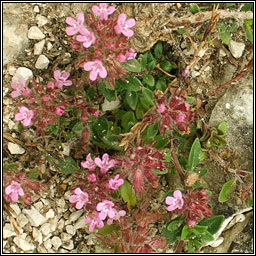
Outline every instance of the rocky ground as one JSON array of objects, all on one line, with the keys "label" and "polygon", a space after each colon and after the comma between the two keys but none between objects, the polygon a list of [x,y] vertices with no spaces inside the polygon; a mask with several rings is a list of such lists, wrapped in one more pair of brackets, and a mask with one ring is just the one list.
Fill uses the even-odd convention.
[{"label": "rocky ground", "polygon": [[[34,144],[40,143],[40,138],[35,138],[34,130],[30,129],[20,134],[14,121],[14,99],[10,98],[11,82],[21,76],[27,79],[39,76],[43,79],[49,79],[49,73],[57,67],[65,66],[66,71],[72,68],[72,57],[65,32],[65,17],[70,16],[74,17],[77,13],[89,8],[93,4],[81,3],[3,3],[3,130],[4,134],[3,155],[3,163],[19,162],[18,169],[28,171],[34,168],[40,169],[40,174],[41,181],[49,184],[49,189],[41,197],[34,195],[32,204],[28,206],[17,203],[9,204],[13,211],[10,215],[4,209],[3,218],[3,253],[93,253],[108,252],[108,250],[95,243],[95,234],[89,233],[84,221],[83,210],[76,210],[70,207],[68,201],[70,193],[69,189],[72,184],[72,178],[61,175],[52,167],[46,171],[45,158]],[[252,172],[253,168],[252,144],[253,132],[253,76],[252,72],[235,84],[216,97],[210,98],[207,95],[215,90],[219,85],[229,81],[234,75],[241,61],[244,68],[252,56],[252,50],[244,40],[244,32],[240,29],[232,36],[231,47],[215,46],[202,49],[200,60],[191,72],[190,92],[200,101],[202,106],[199,110],[203,111],[205,121],[215,128],[223,119],[228,123],[227,146],[222,152],[225,165],[209,156],[205,164],[210,171],[207,181],[213,194],[213,210],[215,214],[224,214],[226,218],[234,219],[233,224],[220,235],[224,239],[223,243],[215,248],[210,246],[202,248],[200,252],[241,253],[253,253],[253,228],[252,211],[246,207],[238,196],[239,191],[235,191],[230,200],[224,204],[220,204],[217,199],[221,186],[234,175],[228,171],[227,164],[234,169],[246,163],[246,168]],[[172,45],[170,36],[171,32],[179,27],[182,20],[193,20],[186,7],[173,4],[158,4],[116,4],[116,7],[136,19],[135,36],[133,43],[135,51],[142,52],[149,49],[159,40],[170,43],[174,49],[174,53],[180,49],[187,61],[192,59],[194,53],[193,49],[188,47],[188,38],[179,45]],[[236,17],[238,23],[247,18],[252,18],[251,12],[232,14],[227,11],[220,14],[224,17]],[[72,144],[63,145],[61,153],[66,156],[70,154]],[[174,252],[171,246],[165,253]],[[13,220],[17,225],[18,231],[14,229]],[[207,20],[207,11],[202,18]],[[232,166],[237,158],[237,166]],[[52,138],[46,138],[50,144]]]}]

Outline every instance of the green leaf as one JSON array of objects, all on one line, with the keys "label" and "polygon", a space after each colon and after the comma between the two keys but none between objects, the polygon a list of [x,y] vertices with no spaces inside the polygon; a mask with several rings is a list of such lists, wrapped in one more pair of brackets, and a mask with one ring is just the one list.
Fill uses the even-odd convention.
[{"label": "green leaf", "polygon": [[227,181],[222,187],[222,188],[219,195],[218,200],[221,203],[226,202],[228,199],[228,197],[231,193],[235,186],[235,179],[234,179]]},{"label": "green leaf", "polygon": [[152,169],[152,172],[158,175],[163,175],[168,173],[168,169],[165,169],[161,171],[160,170]]},{"label": "green leaf", "polygon": [[189,4],[191,13],[193,14],[197,13],[201,11],[199,7],[196,3],[191,3]]},{"label": "green leaf", "polygon": [[166,237],[170,240],[168,240],[168,244],[174,244],[172,243],[176,242],[177,238],[180,237],[182,229],[182,226],[179,227],[179,228],[173,231],[168,231],[168,229],[166,228],[163,229],[161,233],[161,235]]},{"label": "green leaf", "polygon": [[201,247],[202,246],[202,242],[201,244],[198,240],[193,240],[193,244],[196,246]]},{"label": "green leaf", "polygon": [[167,227],[168,231],[173,231],[178,229],[179,228],[180,220],[174,220],[170,222]]},{"label": "green leaf", "polygon": [[159,79],[156,83],[156,89],[158,89],[162,91],[163,92],[166,90],[167,86],[165,81],[163,80],[165,79]]},{"label": "green leaf", "polygon": [[18,163],[8,163],[10,164],[6,163],[8,164],[4,164],[3,168],[3,172],[13,171],[13,172],[17,170],[19,166]]},{"label": "green leaf", "polygon": [[205,226],[209,227],[208,228],[207,231],[211,233],[213,235],[218,231],[221,225],[225,218],[224,215],[215,215],[217,216],[213,216],[209,218],[205,219],[200,222],[200,225]]},{"label": "green leaf", "polygon": [[105,82],[99,82],[97,83],[98,87],[98,88],[101,94],[110,102],[114,99],[116,98],[116,94],[115,90],[111,90],[105,87],[107,87],[107,86]]},{"label": "green leaf", "polygon": [[50,128],[53,134],[56,135],[59,133],[59,125],[50,125]]},{"label": "green leaf", "polygon": [[187,96],[186,98],[186,102],[190,104],[193,104],[195,102],[195,98],[190,96]]},{"label": "green leaf", "polygon": [[24,129],[24,127],[22,123],[20,122],[18,122],[18,132],[20,132],[21,133]]},{"label": "green leaf", "polygon": [[164,71],[169,72],[171,71],[172,67],[172,65],[170,61],[166,60],[162,60],[160,64],[160,66]]},{"label": "green leaf", "polygon": [[111,234],[113,231],[118,231],[120,230],[120,226],[119,225],[115,223],[115,224],[110,225],[106,225],[102,228],[98,229],[98,233],[99,233],[106,236],[107,235]]},{"label": "green leaf", "polygon": [[155,69],[156,65],[156,60],[155,59],[151,60],[150,62],[148,62],[147,66],[146,66],[148,71],[153,71]]},{"label": "green leaf", "polygon": [[95,95],[95,89],[92,87],[90,87],[86,89],[86,95],[88,96],[89,100],[93,100]]},{"label": "green leaf", "polygon": [[200,160],[200,156],[201,148],[200,142],[198,138],[196,138],[191,148],[189,155],[188,166],[191,171],[193,171],[195,167],[199,164]]},{"label": "green leaf", "polygon": [[247,205],[248,207],[252,207],[253,205],[253,199],[251,195],[248,197]]},{"label": "green leaf", "polygon": [[133,91],[127,91],[125,95],[125,99],[129,107],[133,110],[135,110],[137,105],[138,101],[139,98],[137,93]]},{"label": "green leaf", "polygon": [[243,27],[246,33],[248,39],[252,44],[253,42],[253,35],[252,31],[251,26],[253,22],[252,19],[246,19],[245,21],[244,19]]},{"label": "green leaf", "polygon": [[183,28],[179,28],[177,31],[178,34],[184,34],[185,30],[184,31],[184,26]]},{"label": "green leaf", "polygon": [[136,199],[135,192],[130,183],[126,181],[124,181],[124,183],[121,187],[120,185],[119,191],[120,189],[120,194],[124,201],[126,202],[129,209],[134,206],[135,206],[136,202]]},{"label": "green leaf", "polygon": [[191,240],[189,241],[188,242],[188,253],[195,253],[194,247],[193,246],[193,242],[195,241]]},{"label": "green leaf", "polygon": [[154,49],[154,53],[156,59],[157,57],[157,59],[161,57],[163,52],[163,46],[162,42],[158,42],[155,46]]},{"label": "green leaf", "polygon": [[165,138],[161,135],[159,135],[155,137],[154,140],[157,141],[157,145],[154,147],[157,149],[163,148],[169,144],[170,140],[166,138]]},{"label": "green leaf", "polygon": [[227,131],[227,129],[228,127],[226,122],[224,121],[220,123],[217,129],[218,129],[220,135],[225,135]]},{"label": "green leaf", "polygon": [[135,111],[136,117],[138,120],[143,118],[145,111],[146,111],[143,107],[140,102],[137,104],[137,106]]},{"label": "green leaf", "polygon": [[131,59],[133,60],[129,60],[121,64],[130,72],[138,73],[141,72],[141,66],[139,62],[135,59]]},{"label": "green leaf", "polygon": [[220,34],[220,38],[224,44],[229,45],[230,45],[231,36],[230,32],[225,31],[221,31]]},{"label": "green leaf", "polygon": [[155,86],[155,80],[153,76],[149,74],[144,74],[142,77],[142,83],[146,86],[150,88],[152,90],[154,90]]},{"label": "green leaf", "polygon": [[204,168],[202,168],[199,172],[199,177],[201,178],[205,176],[208,172],[208,169]]},{"label": "green leaf", "polygon": [[147,55],[145,52],[144,54],[140,54],[139,58],[137,59],[139,60],[141,65],[141,69],[144,70],[146,66],[147,62]]},{"label": "green leaf", "polygon": [[208,226],[205,226],[201,224],[199,225],[194,225],[193,229],[192,230],[192,231],[195,230],[199,232],[200,234],[205,232],[208,228]]},{"label": "green leaf", "polygon": [[241,11],[245,11],[246,12],[252,10],[253,4],[254,3],[246,3],[241,9]]},{"label": "green leaf", "polygon": [[209,242],[214,240],[214,238],[210,232],[209,231],[205,231],[205,232],[201,238],[202,241],[205,242]]},{"label": "green leaf", "polygon": [[148,125],[147,134],[146,136],[149,138],[154,138],[158,132],[159,126],[159,122],[157,122],[153,124],[149,126]]},{"label": "green leaf", "polygon": [[96,135],[100,138],[108,134],[109,129],[109,125],[107,119],[105,117],[101,116],[93,123],[92,128]]},{"label": "green leaf", "polygon": [[166,148],[165,151],[164,161],[169,162],[171,162],[172,161],[171,152],[170,148]]},{"label": "green leaf", "polygon": [[181,240],[185,240],[190,231],[190,227],[189,229],[188,225],[185,225],[182,230],[181,236]]},{"label": "green leaf", "polygon": [[36,180],[37,180],[39,175],[37,170],[35,169],[33,170],[32,170],[27,174],[29,175],[27,175],[29,179]]},{"label": "green leaf", "polygon": [[153,105],[153,97],[154,97],[153,93],[150,89],[143,87],[142,90],[142,97],[141,95],[140,99],[143,98],[145,103],[146,104],[150,106]]},{"label": "green leaf", "polygon": [[126,129],[127,131],[129,122],[132,122],[130,123],[135,124],[137,121],[134,115],[134,112],[132,111],[127,111],[121,118],[121,126],[125,129]]},{"label": "green leaf", "polygon": [[59,160],[59,163],[58,164],[60,169],[63,174],[71,174],[77,172],[81,172],[81,170],[76,162],[73,158],[69,157],[68,157],[63,160]]}]

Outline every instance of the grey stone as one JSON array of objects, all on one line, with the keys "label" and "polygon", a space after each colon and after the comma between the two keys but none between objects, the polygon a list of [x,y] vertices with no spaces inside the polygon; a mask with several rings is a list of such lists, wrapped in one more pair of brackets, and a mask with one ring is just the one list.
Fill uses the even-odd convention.
[{"label": "grey stone", "polygon": [[24,78],[26,84],[26,86],[33,77],[33,72],[29,69],[25,67],[19,67],[16,72],[13,78],[12,77],[12,82],[18,82],[19,78],[22,77]]},{"label": "grey stone", "polygon": [[12,224],[7,223],[3,228],[3,237],[4,239],[12,236],[16,236],[17,235],[14,230],[12,226],[10,225]]},{"label": "grey stone", "polygon": [[49,209],[45,216],[47,219],[52,218],[55,216],[55,211],[54,213],[53,209]]},{"label": "grey stone", "polygon": [[45,223],[41,226],[40,230],[44,236],[46,236],[50,234],[51,232],[51,228],[49,227],[51,227],[50,223]]},{"label": "grey stone", "polygon": [[83,216],[81,216],[77,221],[74,226],[74,227],[76,230],[82,228],[86,227],[87,225],[85,223],[85,217]]},{"label": "grey stone", "polygon": [[6,23],[8,22],[3,22],[3,65],[5,65],[9,63],[19,56],[19,54],[24,51],[28,44],[28,40],[26,35],[28,30],[28,29],[27,25],[20,23],[16,23],[15,21],[11,24]]},{"label": "grey stone", "polygon": [[28,219],[26,217],[22,212],[21,214],[19,214],[16,220],[19,227],[23,227],[28,223]]},{"label": "grey stone", "polygon": [[49,222],[50,224],[50,229],[53,233],[57,228],[58,222],[58,217],[56,216],[52,218],[51,218]]},{"label": "grey stone", "polygon": [[117,99],[110,102],[105,98],[104,103],[101,105],[102,109],[103,112],[108,111],[112,111],[118,109],[120,106],[120,102],[119,98],[115,98]]},{"label": "grey stone", "polygon": [[44,16],[38,14],[36,17],[36,20],[39,27],[41,27],[48,23],[48,19]]},{"label": "grey stone", "polygon": [[46,240],[44,243],[43,243],[46,249],[51,249],[52,248],[52,244],[51,239]]},{"label": "grey stone", "polygon": [[20,248],[24,251],[28,251],[36,249],[34,248],[36,247],[32,244],[28,242],[24,239],[20,237],[15,237],[13,240],[14,243]]},{"label": "grey stone", "polygon": [[23,154],[25,153],[25,149],[20,146],[20,145],[12,143],[13,142],[8,142],[8,146],[7,144],[9,150],[11,154]]},{"label": "grey stone", "polygon": [[245,44],[244,43],[236,42],[232,40],[230,42],[229,48],[232,55],[236,58],[240,58],[242,55],[245,48]]},{"label": "grey stone", "polygon": [[76,233],[76,230],[73,225],[67,225],[66,228],[67,233],[73,235]]},{"label": "grey stone", "polygon": [[58,250],[58,248],[62,245],[62,241],[59,237],[55,236],[53,238],[52,236],[51,242],[54,248],[54,249]]},{"label": "grey stone", "polygon": [[32,26],[28,31],[28,37],[29,39],[33,39],[37,40],[44,39],[45,37],[44,33],[36,26]]},{"label": "grey stone", "polygon": [[37,60],[35,64],[35,67],[38,69],[47,69],[50,62],[48,58],[44,55],[40,55]]},{"label": "grey stone", "polygon": [[32,234],[33,238],[33,239],[39,243],[39,245],[42,244],[43,239],[41,231],[34,227],[33,228]]},{"label": "grey stone", "polygon": [[61,246],[64,248],[68,250],[72,250],[74,247],[73,241],[71,240],[67,241]]},{"label": "grey stone", "polygon": [[31,225],[37,227],[41,225],[47,221],[47,219],[39,212],[38,212],[32,205],[31,210],[25,209],[23,209],[23,213],[27,216]]},{"label": "grey stone", "polygon": [[15,212],[17,216],[21,213],[21,211],[17,203],[11,203],[10,206],[14,211]]},{"label": "grey stone", "polygon": [[73,236],[64,232],[62,232],[61,235],[61,240],[65,242],[66,241],[71,239],[72,237]]},{"label": "grey stone", "polygon": [[76,211],[72,213],[69,217],[69,221],[72,222],[76,221],[84,212],[84,210],[82,209],[77,211]]},{"label": "grey stone", "polygon": [[41,40],[41,41],[35,44],[34,47],[34,55],[40,55],[42,52],[45,44],[45,40]]}]

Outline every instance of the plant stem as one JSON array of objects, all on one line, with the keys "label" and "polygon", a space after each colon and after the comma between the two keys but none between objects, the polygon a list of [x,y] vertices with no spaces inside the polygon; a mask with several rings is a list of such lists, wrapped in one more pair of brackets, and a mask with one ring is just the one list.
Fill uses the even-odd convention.
[{"label": "plant stem", "polygon": [[185,240],[180,240],[176,249],[175,254],[177,253],[181,253],[182,247],[183,249],[184,241]]}]

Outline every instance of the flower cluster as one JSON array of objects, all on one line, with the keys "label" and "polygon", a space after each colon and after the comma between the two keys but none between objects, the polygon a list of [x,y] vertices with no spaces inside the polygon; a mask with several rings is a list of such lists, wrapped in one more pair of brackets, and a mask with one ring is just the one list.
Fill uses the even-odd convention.
[{"label": "flower cluster", "polygon": [[26,204],[30,204],[32,201],[32,191],[33,191],[37,194],[39,194],[42,190],[46,189],[44,188],[46,187],[37,181],[30,180],[24,175],[20,173],[16,174],[12,172],[8,172],[3,178],[3,184],[5,188],[5,197],[6,201],[8,201],[15,202],[19,200],[19,196]]},{"label": "flower cluster", "polygon": [[114,79],[121,78],[128,71],[119,64],[136,57],[136,52],[128,45],[128,39],[133,36],[134,32],[130,29],[135,25],[135,19],[128,19],[124,13],[119,14],[118,17],[111,16],[115,11],[115,6],[110,6],[108,7],[106,3],[100,3],[99,6],[95,5],[92,6],[92,13],[87,14],[85,17],[83,13],[78,13],[75,19],[68,17],[66,18],[66,22],[69,26],[66,30],[67,35],[73,37],[71,45],[74,50],[81,52],[77,65],[78,67],[82,67],[85,71],[90,71],[89,77],[90,81],[96,82],[97,80],[106,78],[110,80],[112,85],[114,84]]},{"label": "flower cluster", "polygon": [[158,176],[151,170],[163,171],[165,167],[164,154],[158,150],[155,149],[153,144],[145,146],[140,145],[130,149],[126,152],[124,157],[122,159],[118,159],[121,161],[121,173],[122,177],[127,177],[132,183],[133,188],[134,188],[136,193],[143,194],[149,187],[149,183],[153,187],[157,187],[158,181]]},{"label": "flower cluster", "polygon": [[169,211],[173,211],[178,208],[178,209],[182,209],[182,208],[184,204],[184,200],[183,200],[181,191],[177,190],[175,192],[174,190],[173,197],[167,196],[165,201],[167,205],[168,205],[170,206],[166,209]]},{"label": "flower cluster", "polygon": [[112,168],[116,165],[116,161],[114,159],[110,160],[109,156],[106,152],[102,157],[103,158],[97,157],[92,161],[91,154],[87,154],[86,161],[81,162],[81,166],[86,169],[88,169],[88,172],[77,176],[78,183],[75,185],[76,187],[73,191],[73,195],[71,195],[69,199],[70,203],[75,203],[76,209],[81,209],[85,205],[86,210],[91,211],[90,217],[86,218],[85,222],[89,225],[90,222],[89,231],[92,232],[96,226],[101,229],[104,225],[104,220],[108,219],[107,220],[108,225],[112,224],[114,220],[118,220],[127,213],[123,210],[119,210],[119,206],[114,209],[115,203],[109,200],[109,199],[114,191],[118,190],[120,186],[125,182],[123,180],[118,173],[113,177],[109,179],[107,175],[108,170]]},{"label": "flower cluster", "polygon": [[83,110],[83,120],[86,121],[88,120],[88,115],[96,116],[100,113],[88,106],[85,100],[77,97],[76,96],[71,98],[66,97],[64,98],[61,93],[63,86],[72,86],[72,81],[68,79],[71,73],[67,72],[62,72],[59,70],[54,70],[54,80],[49,81],[47,85],[42,84],[39,79],[38,83],[34,78],[33,83],[33,87],[30,89],[26,87],[24,78],[20,78],[18,82],[12,82],[11,87],[15,90],[11,92],[11,97],[14,98],[21,96],[25,99],[23,104],[19,106],[19,110],[15,115],[15,121],[22,121],[22,124],[26,127],[33,125],[38,128],[36,130],[37,134],[41,129],[41,135],[44,136],[44,129],[49,125],[56,124],[59,116],[65,115],[65,109],[70,106],[75,106]]}]

